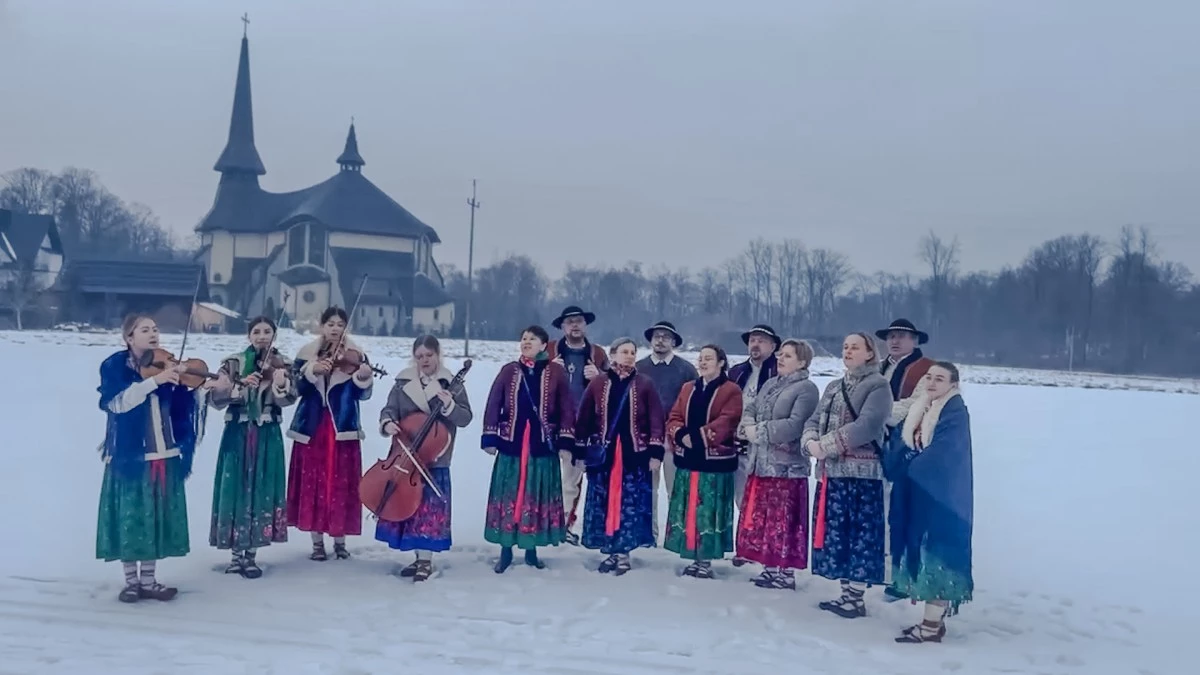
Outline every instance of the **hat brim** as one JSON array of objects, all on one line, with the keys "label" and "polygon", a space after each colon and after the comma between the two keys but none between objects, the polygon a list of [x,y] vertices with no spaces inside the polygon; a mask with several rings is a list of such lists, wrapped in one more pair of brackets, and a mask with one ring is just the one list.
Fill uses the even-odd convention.
[{"label": "hat brim", "polygon": [[651,342],[654,331],[659,330],[664,330],[670,332],[674,338],[675,347],[681,346],[683,342],[682,336],[675,330],[666,326],[656,325],[645,330],[643,334],[646,341]]},{"label": "hat brim", "polygon": [[896,331],[909,333],[915,335],[919,344],[926,344],[929,340],[929,335],[922,331],[905,327],[888,327],[890,328],[877,330],[875,336],[881,340],[887,340],[890,333]]},{"label": "hat brim", "polygon": [[782,344],[782,340],[779,336],[771,334],[761,330],[753,330],[742,333],[741,338],[744,344],[748,346],[750,336],[754,334],[759,334],[764,335],[772,339],[775,343],[777,347]]},{"label": "hat brim", "polygon": [[557,329],[561,329],[563,323],[566,319],[577,316],[580,316],[584,318],[586,324],[591,324],[595,319],[595,314],[590,312],[582,312],[580,313],[573,313],[560,316],[552,321],[552,326]]}]

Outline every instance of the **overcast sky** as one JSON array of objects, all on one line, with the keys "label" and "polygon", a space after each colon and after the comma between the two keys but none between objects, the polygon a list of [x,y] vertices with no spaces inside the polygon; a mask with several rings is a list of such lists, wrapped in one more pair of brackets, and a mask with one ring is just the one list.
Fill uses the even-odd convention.
[{"label": "overcast sky", "polygon": [[286,1],[0,0],[0,172],[23,166],[91,168],[119,197],[148,204],[171,229],[187,234],[210,206],[218,176],[211,168],[226,139],[244,10],[248,13],[257,148],[268,170],[261,183],[273,192],[303,188],[333,174],[351,116],[355,116],[366,176],[441,233],[437,259],[466,266],[469,181],[481,181],[475,259],[482,265],[509,251],[529,252],[556,276],[565,261],[664,264],[696,268],[719,263],[747,239],[791,237],[844,252],[860,270],[919,271],[914,242],[928,228],[961,238],[964,267],[994,269],[1020,260],[1032,245],[1057,234],[1091,232],[1110,238],[1124,223],[1150,224],[1167,254],[1200,272],[1200,3],[1195,0],[744,0]]}]

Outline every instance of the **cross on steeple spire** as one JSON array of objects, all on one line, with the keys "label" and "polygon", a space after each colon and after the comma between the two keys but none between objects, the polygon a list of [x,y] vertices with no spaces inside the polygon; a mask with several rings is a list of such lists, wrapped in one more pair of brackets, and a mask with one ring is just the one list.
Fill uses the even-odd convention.
[{"label": "cross on steeple spire", "polygon": [[[213,169],[227,177],[248,176],[257,184],[257,177],[266,173],[265,169],[255,146],[251,94],[248,38],[244,36],[241,43],[227,144]],[[242,21],[248,25],[249,17],[243,14]]]},{"label": "cross on steeple spire", "polygon": [[244,13],[241,19],[244,24],[244,32],[243,36],[245,37],[247,36],[248,28],[250,21],[248,18],[248,13]]}]

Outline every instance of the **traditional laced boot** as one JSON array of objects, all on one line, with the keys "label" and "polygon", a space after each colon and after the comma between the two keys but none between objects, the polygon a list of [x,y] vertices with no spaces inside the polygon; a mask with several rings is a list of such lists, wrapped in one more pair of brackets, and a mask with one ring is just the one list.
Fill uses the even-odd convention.
[{"label": "traditional laced boot", "polygon": [[617,554],[610,555],[601,562],[598,568],[598,572],[603,573],[611,573],[617,568],[618,560]]},{"label": "traditional laced boot", "polygon": [[334,542],[334,553],[337,560],[346,560],[352,558],[348,551],[344,542]]},{"label": "traditional laced boot", "polygon": [[415,576],[420,560],[415,560],[413,562],[399,572],[399,576],[403,578],[410,578]]},{"label": "traditional laced boot", "polygon": [[312,548],[312,552],[310,556],[310,560],[317,561],[326,561],[328,558],[325,547],[324,540],[317,542],[313,542]]},{"label": "traditional laced boot", "polygon": [[734,556],[732,560],[733,566],[739,568],[749,563],[750,561],[742,557],[738,556]]},{"label": "traditional laced boot", "polygon": [[785,570],[776,569],[772,569],[766,577],[756,582],[756,585],[761,588],[777,589],[782,590],[795,590],[795,579],[793,570],[789,569]]},{"label": "traditional laced boot", "polygon": [[256,551],[244,551],[241,560],[242,569],[240,573],[244,578],[251,579],[255,579],[261,577],[263,573],[261,568],[256,563]]},{"label": "traditional laced boot", "polygon": [[759,575],[752,577],[749,581],[761,587],[765,583],[769,583],[770,580],[775,568],[764,567],[763,571]]},{"label": "traditional laced boot", "polygon": [[419,560],[415,562],[416,568],[412,577],[414,582],[420,582],[428,580],[432,575],[432,560]]},{"label": "traditional laced boot", "polygon": [[178,589],[164,585],[156,581],[148,585],[142,583],[139,588],[139,596],[143,599],[150,599],[162,601],[170,601],[177,595]]},{"label": "traditional laced boot", "polygon": [[893,640],[897,643],[904,643],[913,644],[927,642],[931,642],[940,643],[947,632],[943,621],[937,621],[923,620],[922,622],[902,631],[901,635]]},{"label": "traditional laced boot", "polygon": [[140,585],[136,582],[126,585],[118,595],[118,601],[125,603],[135,603],[141,598],[140,591]]},{"label": "traditional laced boot", "polygon": [[572,531],[568,530],[565,536],[565,542],[569,545],[576,546],[580,546],[580,536]]},{"label": "traditional laced boot", "polygon": [[545,563],[539,559],[536,549],[529,549],[525,551],[524,557],[526,565],[539,569],[545,569]]},{"label": "traditional laced boot", "polygon": [[494,567],[495,573],[500,574],[504,573],[511,565],[513,561],[513,552],[511,547],[503,547],[498,561]]},{"label": "traditional laced boot", "polygon": [[858,618],[866,616],[865,604],[863,600],[864,590],[850,585],[847,581],[842,583],[842,596],[837,601],[826,601],[819,604],[819,608],[847,619]]},{"label": "traditional laced boot", "polygon": [[613,571],[614,576],[622,576],[631,570],[631,561],[628,554],[618,554],[615,567]]},{"label": "traditional laced boot", "polygon": [[239,551],[233,551],[231,561],[225,570],[225,574],[243,574],[244,565],[243,554]]}]

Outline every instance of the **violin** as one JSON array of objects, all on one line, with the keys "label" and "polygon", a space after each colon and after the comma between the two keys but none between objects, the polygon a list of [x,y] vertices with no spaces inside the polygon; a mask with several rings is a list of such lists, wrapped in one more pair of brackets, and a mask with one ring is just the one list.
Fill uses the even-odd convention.
[{"label": "violin", "polygon": [[267,347],[269,348],[256,350],[255,363],[256,372],[265,380],[273,378],[274,372],[279,369],[290,370],[290,365],[274,347]]},{"label": "violin", "polygon": [[139,361],[139,374],[144,378],[154,377],[179,365],[185,366],[186,370],[180,374],[179,384],[189,389],[195,389],[203,385],[207,380],[216,380],[219,376],[211,372],[203,360],[196,358],[187,359],[181,362],[168,350],[157,348],[143,353]]},{"label": "violin", "polygon": [[360,350],[348,347],[341,343],[336,344],[326,343],[318,352],[318,359],[330,361],[334,371],[340,371],[348,375],[353,375],[363,365],[367,365],[376,377],[381,378],[388,374],[382,367],[371,364],[366,354]]}]

